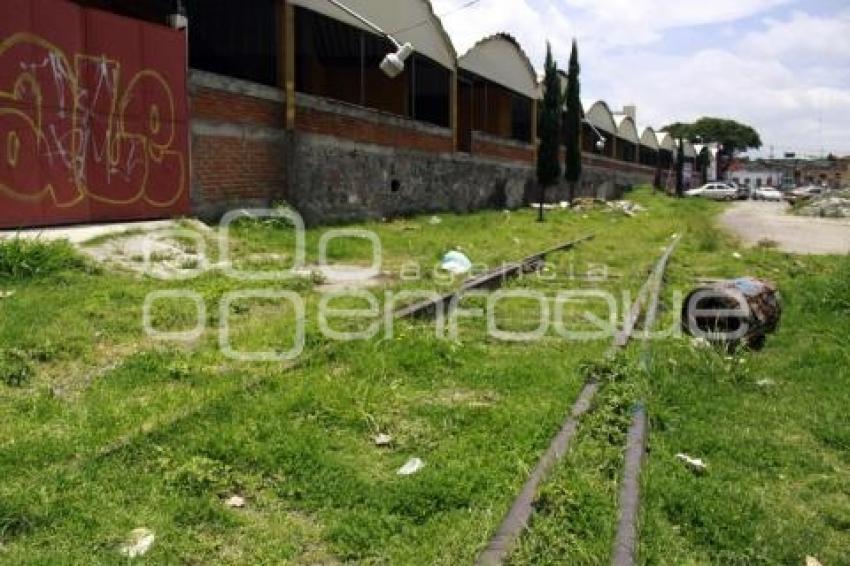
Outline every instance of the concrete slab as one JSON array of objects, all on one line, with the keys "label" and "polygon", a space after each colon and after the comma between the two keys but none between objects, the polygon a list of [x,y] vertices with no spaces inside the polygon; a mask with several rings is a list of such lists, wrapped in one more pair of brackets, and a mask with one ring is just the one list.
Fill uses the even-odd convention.
[{"label": "concrete slab", "polygon": [[747,244],[754,245],[766,240],[775,242],[780,249],[789,253],[823,255],[850,253],[850,219],[829,219],[794,216],[788,213],[788,204],[782,203],[748,201],[734,204],[720,219],[721,224],[739,237]]},{"label": "concrete slab", "polygon": [[47,227],[19,230],[0,230],[0,239],[5,239],[18,237],[26,239],[38,239],[46,241],[53,241],[66,239],[71,243],[77,245],[104,236],[118,235],[132,231],[142,231],[146,232],[179,227],[175,220],[160,220],[156,221],[142,221],[79,225],[60,227]]}]

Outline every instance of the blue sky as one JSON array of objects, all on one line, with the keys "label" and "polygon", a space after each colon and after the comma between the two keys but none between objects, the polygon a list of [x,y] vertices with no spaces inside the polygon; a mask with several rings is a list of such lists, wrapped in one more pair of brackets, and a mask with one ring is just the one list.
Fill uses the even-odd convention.
[{"label": "blue sky", "polygon": [[[695,119],[704,115],[728,117],[751,124],[761,133],[765,146],[761,154],[791,152],[816,156],[823,151],[850,155],[850,1],[846,0],[549,0],[480,0],[477,4],[445,17],[443,22],[461,55],[480,38],[503,30],[517,37],[538,69],[542,64],[547,38],[551,41],[559,63],[566,65],[571,37],[578,39],[582,56],[582,98],[604,99],[614,108],[637,103],[640,125],[660,127],[672,121]],[[432,0],[438,14],[449,12],[469,0]]]}]

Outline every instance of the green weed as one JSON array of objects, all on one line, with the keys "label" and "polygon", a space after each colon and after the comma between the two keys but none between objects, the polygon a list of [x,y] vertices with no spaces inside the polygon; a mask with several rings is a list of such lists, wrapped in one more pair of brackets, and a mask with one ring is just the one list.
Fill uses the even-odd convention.
[{"label": "green weed", "polygon": [[0,240],[0,281],[23,281],[38,278],[44,278],[65,271],[89,271],[93,269],[89,262],[83,259],[69,243],[65,241],[49,242],[37,240],[29,240],[21,238]]}]

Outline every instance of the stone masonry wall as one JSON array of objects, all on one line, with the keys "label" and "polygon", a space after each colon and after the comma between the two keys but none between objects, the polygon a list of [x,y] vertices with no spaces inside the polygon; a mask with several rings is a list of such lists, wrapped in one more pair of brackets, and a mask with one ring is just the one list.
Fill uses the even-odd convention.
[{"label": "stone masonry wall", "polygon": [[531,167],[451,153],[433,153],[352,142],[335,137],[298,132],[294,135],[290,149],[289,172],[289,200],[311,225],[348,221],[364,218],[386,218],[423,213],[449,211],[463,213],[486,208],[514,208],[521,205],[527,185],[533,174]]},{"label": "stone masonry wall", "polygon": [[301,94],[297,95],[296,129],[287,148],[288,200],[304,217],[308,224],[333,223],[368,218],[382,218],[443,211],[468,212],[484,208],[521,206],[526,185],[533,175],[530,162],[514,163],[493,158],[452,153],[453,139],[451,130],[352,105]]}]

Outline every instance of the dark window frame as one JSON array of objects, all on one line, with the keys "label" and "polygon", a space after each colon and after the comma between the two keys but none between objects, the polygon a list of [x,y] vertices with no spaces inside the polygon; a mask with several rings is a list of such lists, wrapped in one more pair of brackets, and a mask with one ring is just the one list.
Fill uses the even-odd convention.
[{"label": "dark window frame", "polygon": [[232,0],[184,0],[189,20],[189,65],[193,68],[278,88],[280,83],[279,64],[281,41],[279,25],[279,2],[275,0],[252,0],[248,2],[236,2]]},{"label": "dark window frame", "polygon": [[[385,55],[395,51],[395,47],[389,40],[378,35],[347,24],[300,6],[296,6],[296,91],[393,114],[408,119],[449,129],[451,124],[452,71],[423,54],[415,53],[408,60],[404,72],[392,81],[394,87],[401,85],[398,95],[386,97],[390,79],[386,78],[378,68]],[[345,85],[340,90],[340,81],[319,81],[310,75],[307,67],[310,63],[319,65],[325,75],[334,73],[354,75],[355,86]]]}]

